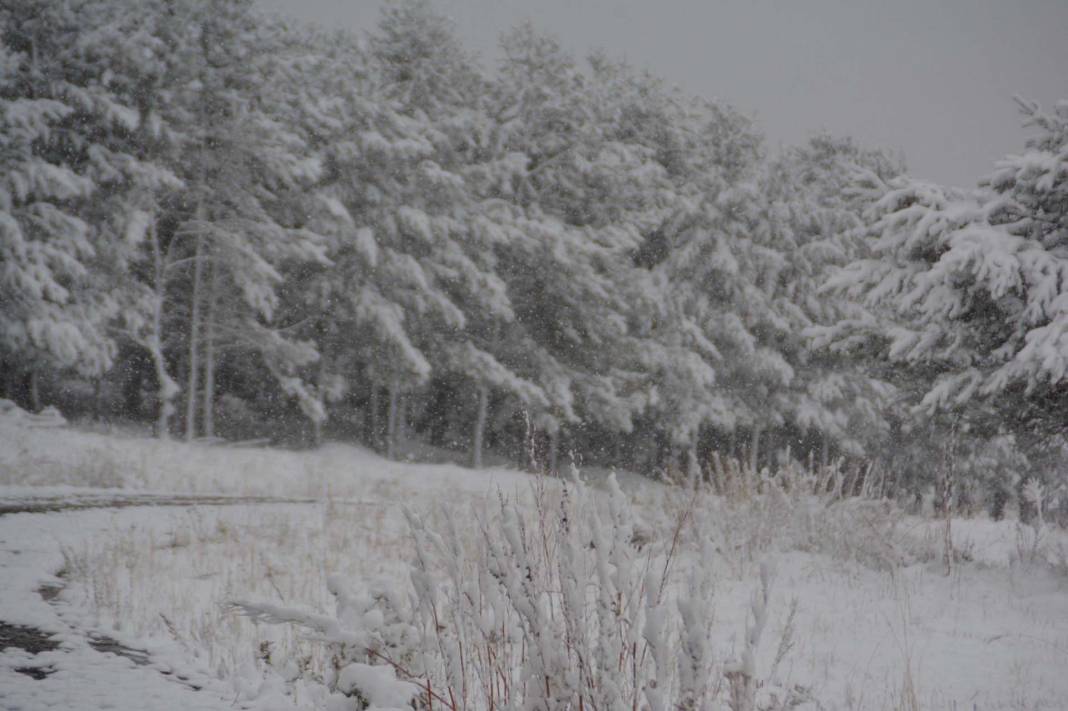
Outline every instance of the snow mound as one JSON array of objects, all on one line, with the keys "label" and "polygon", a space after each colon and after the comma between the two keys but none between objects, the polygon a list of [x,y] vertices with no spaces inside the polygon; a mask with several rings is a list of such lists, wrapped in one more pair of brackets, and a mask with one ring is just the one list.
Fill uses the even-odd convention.
[{"label": "snow mound", "polygon": [[62,427],[67,425],[67,421],[56,407],[50,406],[45,408],[39,413],[35,414],[22,409],[14,402],[8,399],[0,399],[0,419],[10,423],[36,427]]}]

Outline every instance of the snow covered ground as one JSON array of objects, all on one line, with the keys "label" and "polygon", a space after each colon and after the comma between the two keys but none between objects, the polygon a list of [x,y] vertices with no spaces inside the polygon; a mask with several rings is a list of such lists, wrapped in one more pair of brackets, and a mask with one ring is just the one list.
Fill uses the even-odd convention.
[{"label": "snow covered ground", "polygon": [[[411,550],[401,506],[431,515],[434,508],[467,511],[473,500],[529,492],[530,478],[518,472],[384,462],[367,451],[336,445],[308,453],[234,449],[87,434],[67,428],[40,429],[5,420],[0,423],[0,510],[91,505],[105,508],[0,515],[0,623],[47,634],[58,647],[35,654],[11,646],[0,654],[0,708],[92,708],[138,709],[315,708],[323,698],[302,676],[327,664],[320,646],[289,627],[258,624],[224,607],[233,599],[256,600],[327,613],[334,611],[325,580],[335,574],[359,591],[379,582],[399,588],[408,584],[404,567]],[[777,543],[761,556],[777,567],[765,642],[756,661],[783,686],[805,689],[808,708],[842,709],[949,709],[1065,709],[1068,701],[1068,578],[1053,565],[1020,562],[1031,542],[1012,522],[954,521],[954,544],[964,557],[947,577],[937,556],[915,555],[902,565],[873,567],[825,545]],[[714,639],[721,654],[729,655],[741,638],[757,566],[745,556],[725,553],[716,562]],[[936,551],[940,533],[934,521],[901,520],[899,545]],[[667,498],[656,484],[628,477],[624,487],[653,523]],[[720,511],[695,512],[709,525],[728,525],[744,541],[744,519],[712,520]],[[1054,561],[1065,540],[1063,532],[1047,531],[1040,549]],[[792,642],[776,664],[784,638]]]},{"label": "snow covered ground", "polygon": [[[230,688],[197,666],[195,658],[188,661],[179,654],[166,654],[149,640],[138,639],[132,649],[145,650],[146,657],[126,656],[99,650],[114,646],[87,617],[87,609],[67,604],[59,590],[66,582],[53,574],[64,568],[64,549],[83,540],[105,540],[119,526],[137,525],[140,530],[166,530],[173,523],[150,509],[131,509],[122,513],[111,510],[100,510],[42,514],[9,514],[0,518],[0,569],[4,582],[0,599],[0,618],[5,624],[46,634],[56,648],[34,654],[12,646],[0,652],[0,706],[6,709],[82,709],[107,708],[130,709],[230,709],[233,698]],[[47,599],[58,592],[60,599]]]}]

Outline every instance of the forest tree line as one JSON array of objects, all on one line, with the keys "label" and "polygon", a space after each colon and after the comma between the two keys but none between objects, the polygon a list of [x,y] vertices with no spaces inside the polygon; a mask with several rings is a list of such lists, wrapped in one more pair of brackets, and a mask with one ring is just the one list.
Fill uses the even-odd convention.
[{"label": "forest tree line", "polygon": [[752,118],[726,104],[688,95],[644,71],[599,53],[580,61],[527,24],[505,34],[492,69],[470,53],[427,1],[388,3],[377,26],[361,36],[289,23],[263,15],[247,0],[15,0],[0,7],[0,361],[3,395],[33,410],[54,402],[67,412],[151,422],[159,437],[258,437],[315,443],[328,436],[363,442],[394,458],[405,439],[463,452],[479,467],[486,451],[521,461],[533,440],[550,465],[567,454],[647,472],[705,466],[712,451],[768,467],[787,455],[810,464],[840,458],[883,466],[907,486],[930,483],[944,460],[968,475],[978,496],[1002,496],[1024,476],[1060,477],[1068,356],[1068,103],[1047,112],[1021,101],[1034,137],[969,190],[910,179],[900,158],[824,133],[797,147],[770,152]]}]

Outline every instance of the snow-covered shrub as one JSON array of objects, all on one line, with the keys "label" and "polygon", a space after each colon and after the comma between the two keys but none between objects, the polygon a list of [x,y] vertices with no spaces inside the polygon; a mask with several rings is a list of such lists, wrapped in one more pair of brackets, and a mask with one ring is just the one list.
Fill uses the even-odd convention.
[{"label": "snow-covered shrub", "polygon": [[[238,603],[238,609],[260,620],[300,624],[328,645],[334,659],[333,672],[323,679],[339,708],[380,708],[372,697],[385,685],[423,709],[603,709],[607,711],[729,708],[727,672],[738,669],[746,675],[750,701],[761,684],[752,659],[769,601],[770,578],[764,578],[740,667],[717,657],[711,640],[714,626],[737,622],[713,620],[714,545],[710,539],[688,535],[700,492],[659,528],[645,524],[612,476],[603,495],[590,489],[576,475],[569,482],[539,480],[532,493],[533,504],[500,496],[495,503],[476,506],[469,515],[441,509],[434,519],[406,512],[413,546],[408,593],[351,596],[335,582],[331,587],[339,606],[335,617],[319,616],[256,603]],[[673,575],[673,567],[685,554],[690,575],[682,582]]]},{"label": "snow-covered shrub", "polygon": [[405,708],[416,692],[409,682],[396,679],[396,673],[409,674],[406,665],[411,664],[418,647],[417,629],[412,622],[409,600],[386,585],[372,585],[369,593],[352,595],[337,578],[329,578],[327,585],[336,602],[336,615],[331,617],[302,610],[263,603],[235,602],[234,607],[258,622],[294,624],[306,630],[310,638],[323,644],[330,662],[323,676],[310,679],[326,686],[332,709],[354,708],[345,701],[354,698],[361,708],[387,709],[393,706]]},{"label": "snow-covered shrub", "polygon": [[226,392],[219,398],[216,404],[216,426],[221,435],[234,439],[250,439],[258,436],[262,436],[265,426],[262,418],[248,400]]},{"label": "snow-covered shrub", "polygon": [[0,416],[3,422],[15,426],[37,427],[41,428],[64,427],[68,424],[61,412],[54,406],[48,406],[36,413],[29,412],[21,408],[12,400],[0,398]]},{"label": "snow-covered shrub", "polygon": [[1016,549],[1013,554],[1013,562],[1031,565],[1040,564],[1049,566],[1055,573],[1068,575],[1068,544],[1061,531],[1047,523],[1047,512],[1054,509],[1055,499],[1038,478],[1029,478],[1022,488],[1022,498],[1034,513],[1025,521],[1022,517],[1016,524]]},{"label": "snow-covered shrub", "polygon": [[892,501],[881,497],[883,478],[871,470],[848,469],[837,463],[811,471],[794,468],[783,469],[773,474],[766,470],[757,474],[733,460],[715,463],[717,473],[711,484],[699,489],[697,508],[705,514],[696,522],[697,536],[711,540],[735,573],[740,575],[749,564],[759,561],[770,551],[798,550],[825,554],[838,559],[856,561],[876,569],[890,569],[921,555],[902,535],[901,526],[904,515]]}]

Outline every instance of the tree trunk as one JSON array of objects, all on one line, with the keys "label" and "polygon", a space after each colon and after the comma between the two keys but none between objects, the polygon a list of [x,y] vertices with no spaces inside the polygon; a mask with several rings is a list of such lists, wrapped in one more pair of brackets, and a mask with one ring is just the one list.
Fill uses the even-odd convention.
[{"label": "tree trunk", "polygon": [[488,412],[488,388],[484,385],[478,385],[478,406],[474,432],[473,436],[471,460],[472,467],[477,469],[482,467],[482,456],[484,433]]},{"label": "tree trunk", "polygon": [[689,445],[687,452],[687,471],[688,483],[692,486],[696,487],[697,483],[701,480],[701,472],[697,452],[697,444],[694,442]]},{"label": "tree trunk", "polygon": [[400,393],[398,400],[398,415],[396,433],[396,438],[398,442],[406,442],[409,438],[409,416],[411,405],[411,398],[408,394]]},{"label": "tree trunk", "polygon": [[824,435],[822,439],[820,460],[821,462],[821,468],[825,470],[829,465],[829,450],[830,442],[828,436]]},{"label": "tree trunk", "polygon": [[387,425],[386,457],[390,460],[395,460],[398,430],[400,389],[398,380],[394,379],[391,383],[389,389],[389,411]]},{"label": "tree trunk", "polygon": [[144,356],[139,351],[131,361],[133,366],[130,372],[126,375],[122,388],[122,413],[128,417],[138,417],[143,409],[141,393],[144,379]]},{"label": "tree trunk", "polygon": [[103,414],[103,376],[96,376],[93,380],[94,391],[93,402],[93,416],[96,421],[101,421]]},{"label": "tree trunk", "polygon": [[380,389],[378,385],[372,381],[369,406],[370,411],[369,422],[368,440],[372,449],[377,452],[381,452],[380,427]]},{"label": "tree trunk", "polygon": [[757,473],[758,469],[759,460],[760,440],[762,431],[761,427],[757,426],[753,428],[750,450],[750,469],[753,474]]},{"label": "tree trunk", "polygon": [[170,419],[176,410],[173,399],[178,390],[178,386],[166,370],[166,364],[159,337],[157,332],[152,339],[153,343],[150,347],[151,354],[156,373],[158,385],[158,408],[156,424],[156,435],[159,439],[166,440],[170,438]]},{"label": "tree trunk", "polygon": [[[324,343],[320,348],[321,351],[316,371],[316,391],[323,405],[325,413],[326,399],[323,394],[323,385],[326,372],[327,350],[327,345]],[[316,417],[311,418],[312,424],[312,441],[313,447],[318,448],[321,446],[323,437],[322,431],[323,419]]]},{"label": "tree trunk", "polygon": [[653,471],[664,468],[667,456],[666,436],[661,428],[655,428],[653,432],[653,443],[651,461],[647,468],[649,471]]},{"label": "tree trunk", "polygon": [[217,307],[217,269],[214,263],[209,263],[210,277],[208,281],[207,308],[204,324],[204,376],[202,414],[202,422],[204,437],[214,437],[215,348],[214,323]]},{"label": "tree trunk", "polygon": [[28,383],[29,401],[31,412],[38,413],[42,410],[39,388],[39,377],[36,369],[31,369],[28,376]]},{"label": "tree trunk", "polygon": [[13,376],[14,368],[6,362],[0,361],[0,398],[11,400],[15,400],[15,393],[17,389],[13,384]]},{"label": "tree trunk", "polygon": [[194,279],[191,300],[191,307],[188,362],[187,395],[187,401],[185,431],[185,441],[190,442],[194,439],[196,432],[196,397],[198,386],[199,369],[200,325],[201,321],[200,308],[200,296],[203,266],[202,262],[203,238],[198,235],[196,243],[194,263]]},{"label": "tree trunk", "polygon": [[166,295],[165,268],[155,223],[153,221],[148,231],[153,251],[155,274],[152,322],[152,330],[145,345],[149,351],[155,370],[158,386],[158,410],[156,426],[156,436],[161,439],[169,439],[170,431],[170,419],[175,411],[173,400],[178,391],[178,385],[167,371],[165,357],[163,351],[163,309]]},{"label": "tree trunk", "polygon": [[557,473],[558,469],[557,463],[558,461],[558,453],[560,434],[560,428],[558,427],[549,433],[548,473],[553,474]]}]

